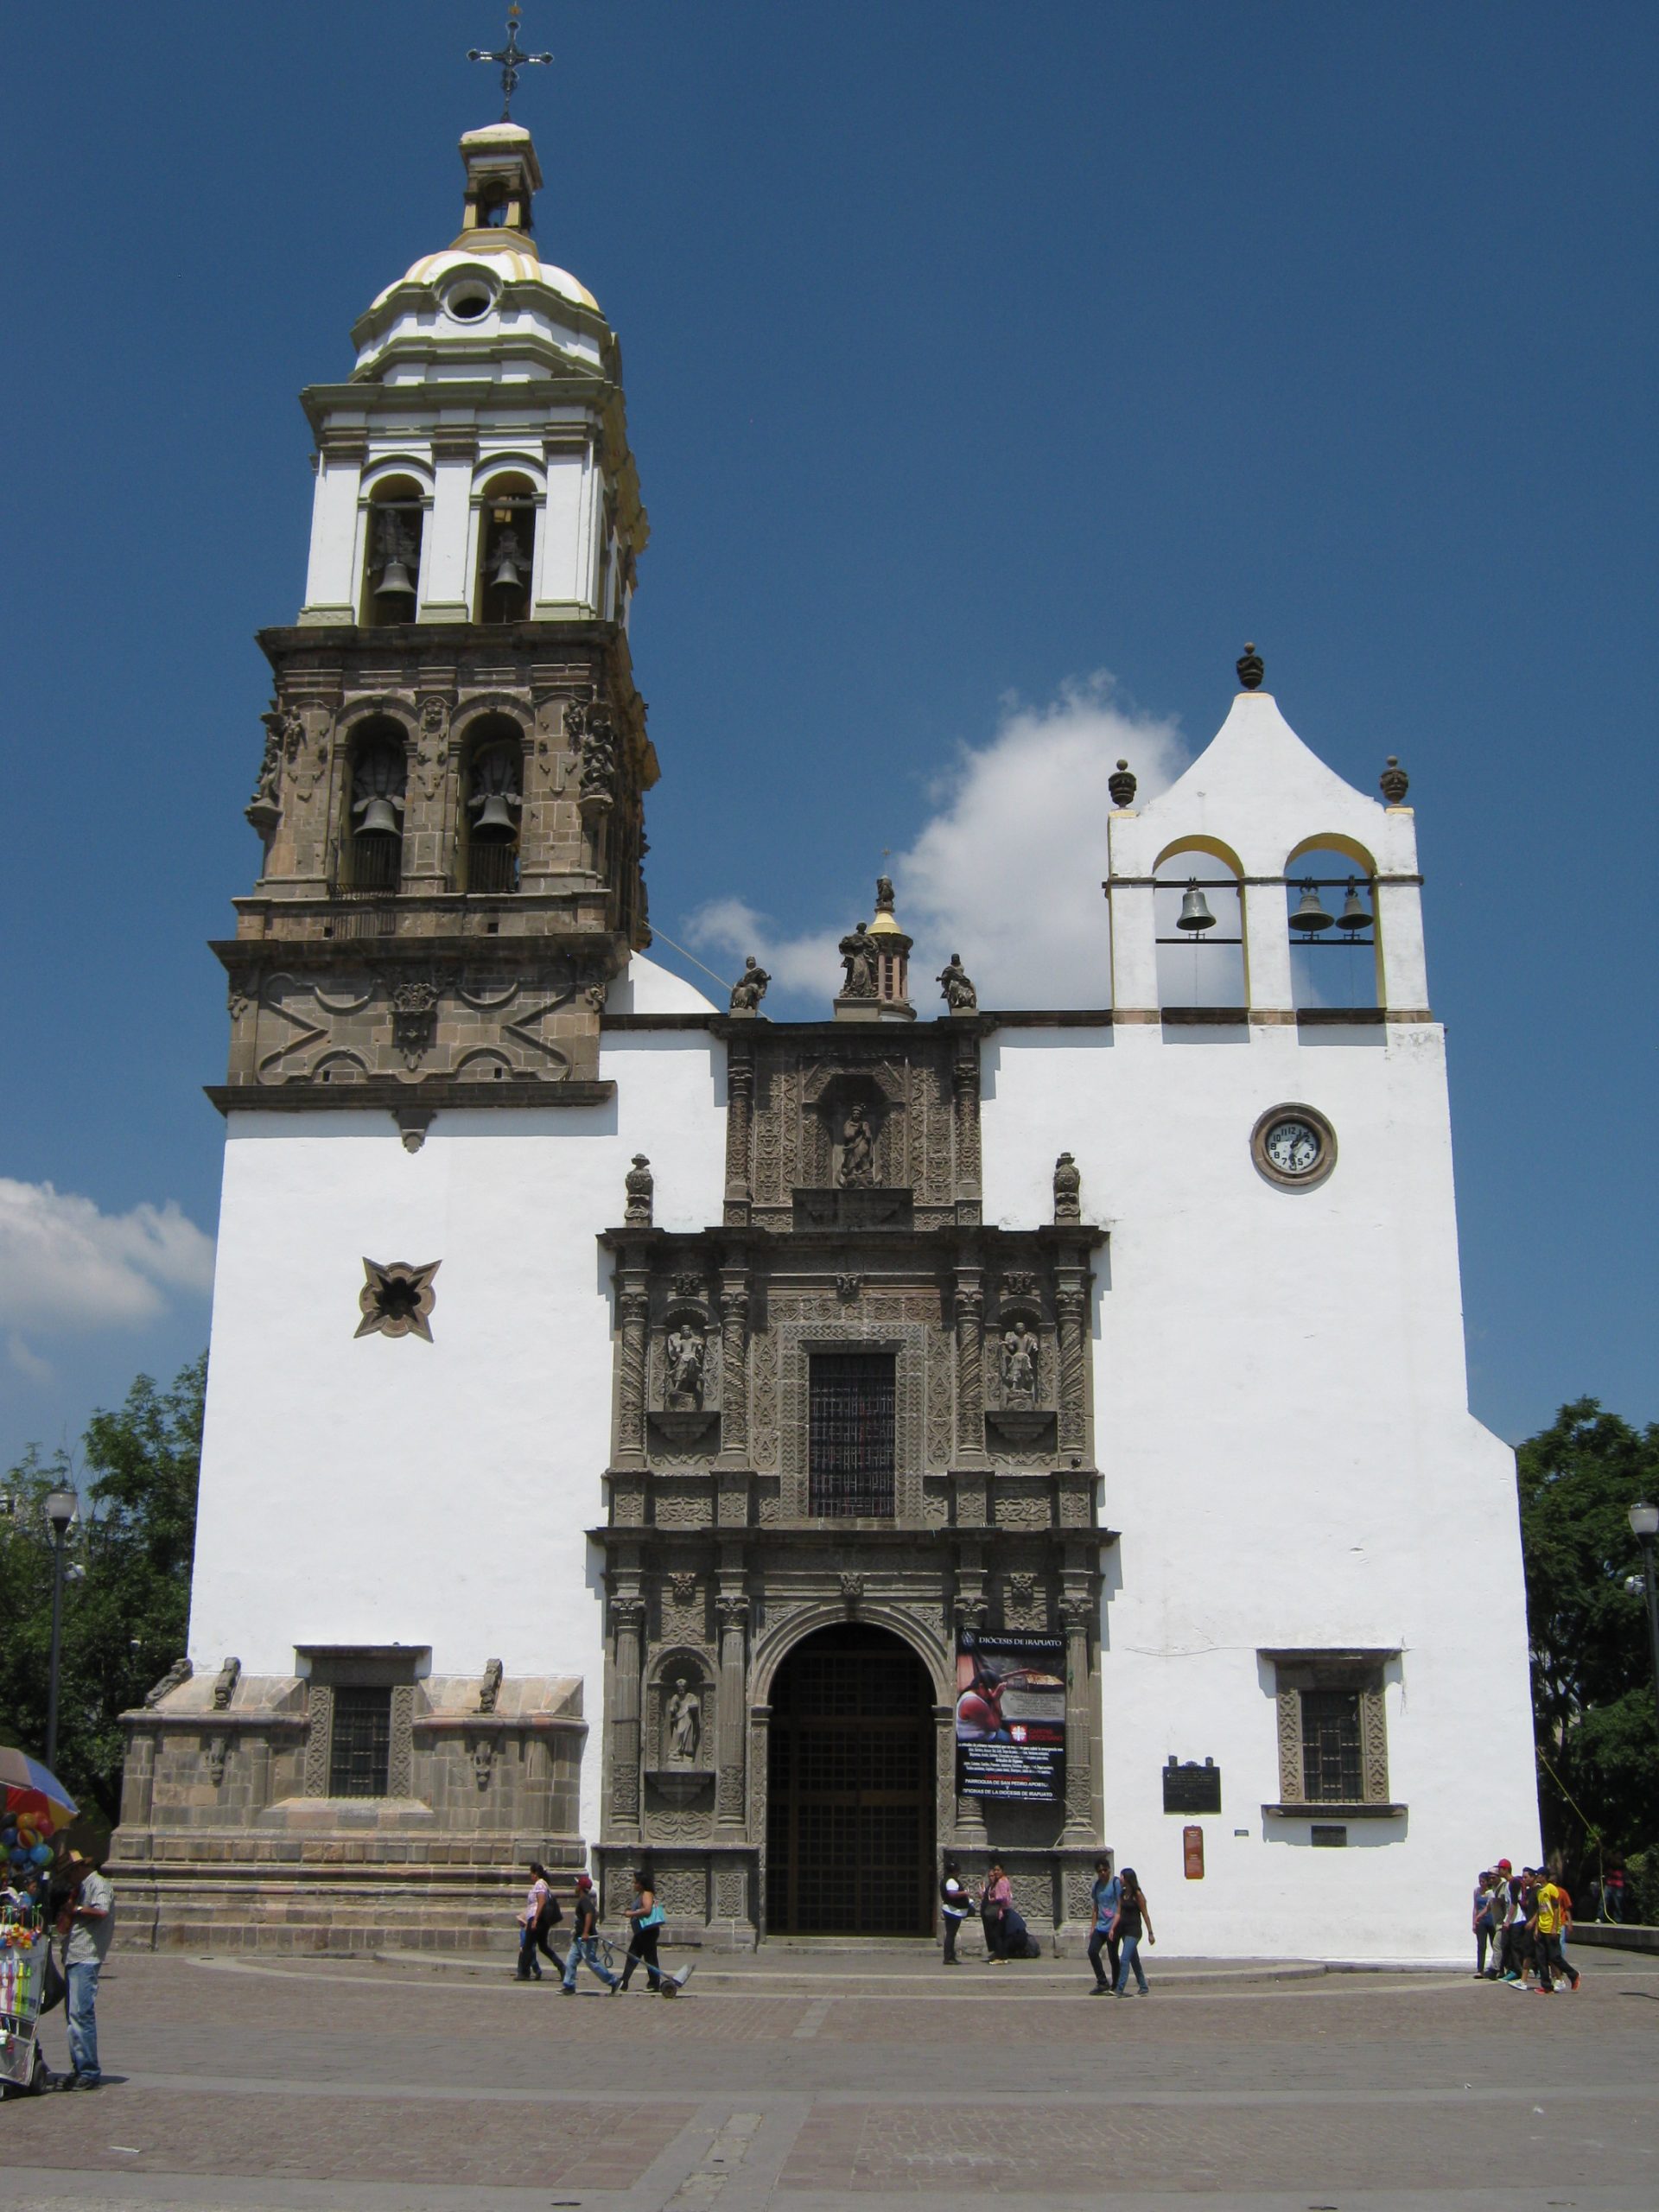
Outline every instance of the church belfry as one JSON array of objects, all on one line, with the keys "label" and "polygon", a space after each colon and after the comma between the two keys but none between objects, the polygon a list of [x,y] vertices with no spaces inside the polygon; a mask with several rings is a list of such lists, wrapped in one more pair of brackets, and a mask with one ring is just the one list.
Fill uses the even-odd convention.
[{"label": "church belfry", "polygon": [[310,387],[302,399],[315,439],[315,487],[305,599],[294,624],[260,633],[276,683],[251,819],[264,842],[264,868],[221,955],[231,975],[232,1050],[219,1104],[391,1106],[416,1134],[442,1105],[588,1103],[597,1078],[598,1010],[610,981],[650,939],[642,873],[644,796],[658,773],[628,652],[628,612],[648,528],[627,435],[619,344],[590,291],[538,254],[532,231],[541,173],[530,131],[506,119],[462,137],[464,189],[458,235],[380,293],[355,326],[356,364],[347,381]]}]

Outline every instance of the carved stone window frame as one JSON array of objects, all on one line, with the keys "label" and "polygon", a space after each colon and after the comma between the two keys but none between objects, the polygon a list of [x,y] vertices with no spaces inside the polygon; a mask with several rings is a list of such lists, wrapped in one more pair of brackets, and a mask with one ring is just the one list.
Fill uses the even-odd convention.
[{"label": "carved stone window frame", "polygon": [[[786,1522],[822,1522],[809,1513],[808,1435],[810,1410],[810,1357],[813,1351],[888,1354],[895,1360],[894,1442],[894,1514],[883,1525],[924,1526],[925,1408],[929,1331],[923,1324],[876,1322],[865,1330],[846,1318],[818,1322],[782,1322],[775,1325],[779,1359],[779,1449],[782,1516]],[[855,1522],[838,1520],[832,1524],[845,1530],[856,1525]]]},{"label": "carved stone window frame", "polygon": [[304,1645],[296,1647],[296,1671],[307,1681],[306,1707],[307,1732],[302,1769],[302,1790],[306,1797],[329,1797],[334,1693],[343,1688],[385,1689],[391,1692],[391,1722],[386,1797],[408,1798],[413,1795],[413,1726],[418,1680],[430,1670],[430,1647]]},{"label": "carved stone window frame", "polygon": [[[1408,1808],[1389,1797],[1384,1673],[1402,1656],[1398,1648],[1262,1649],[1258,1656],[1274,1668],[1280,1799],[1263,1807],[1268,1815],[1325,1819],[1401,1818]],[[1358,1694],[1362,1795],[1354,1800],[1312,1799],[1306,1794],[1303,1694],[1323,1691],[1351,1692]]]}]

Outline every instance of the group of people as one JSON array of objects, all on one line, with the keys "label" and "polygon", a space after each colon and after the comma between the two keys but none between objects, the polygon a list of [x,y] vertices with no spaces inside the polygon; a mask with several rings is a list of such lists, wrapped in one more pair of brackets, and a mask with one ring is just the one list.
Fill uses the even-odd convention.
[{"label": "group of people", "polygon": [[560,1980],[563,1994],[575,1996],[578,1972],[584,1964],[611,1993],[626,1993],[637,1968],[644,1965],[649,1989],[671,1999],[681,1993],[693,1969],[689,1966],[677,1974],[664,1972],[658,1964],[658,1948],[665,1916],[647,1869],[633,1870],[634,1895],[626,1914],[631,1937],[620,1974],[613,1973],[601,1953],[598,1893],[586,1872],[576,1875],[572,1926],[565,1955],[561,1959],[552,1942],[552,1930],[563,1923],[563,1910],[552,1891],[545,1866],[534,1859],[529,1863],[532,1878],[521,1918],[517,1979],[523,1982],[542,1980],[541,1957],[550,1961]]},{"label": "group of people", "polygon": [[1581,1976],[1566,1957],[1566,1943],[1573,1924],[1572,1898],[1545,1868],[1522,1868],[1517,1876],[1508,1859],[1479,1874],[1474,1891],[1472,1925],[1476,1945],[1475,1978],[1502,1981],[1546,1994],[1554,1993],[1556,1975],[1565,1979],[1570,1991],[1577,1990]]},{"label": "group of people", "polygon": [[[1094,1994],[1127,1995],[1132,1975],[1141,1995],[1148,1994],[1148,1985],[1140,1956],[1141,1944],[1155,1942],[1148,1904],[1132,1867],[1116,1873],[1108,1858],[1096,1860],[1096,1877],[1091,1890],[1094,1921],[1087,1954],[1095,1978]],[[962,1925],[977,1905],[989,1965],[1039,1955],[1038,1948],[1014,1901],[1012,1886],[1001,1862],[993,1858],[975,1896],[962,1880],[959,1862],[947,1859],[940,1887],[944,1966],[960,1965],[957,1945]],[[1103,1971],[1101,1958],[1103,1950],[1109,1971]]]},{"label": "group of people", "polygon": [[6,1878],[5,1897],[14,1907],[35,1913],[61,1944],[69,2062],[69,2070],[55,2075],[42,2066],[32,2085],[40,2089],[94,2090],[101,2085],[95,2010],[99,1975],[114,1930],[114,1886],[88,1856],[72,1849],[49,1866],[11,1869]]}]

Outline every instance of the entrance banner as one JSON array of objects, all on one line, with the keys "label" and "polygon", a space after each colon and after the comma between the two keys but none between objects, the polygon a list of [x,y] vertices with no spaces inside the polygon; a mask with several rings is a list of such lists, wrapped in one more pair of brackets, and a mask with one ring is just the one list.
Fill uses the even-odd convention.
[{"label": "entrance banner", "polygon": [[958,1638],[956,1713],[958,1790],[980,1798],[1055,1804],[1064,1802],[1065,1744],[1065,1641],[1059,1637],[994,1635],[963,1627]]}]

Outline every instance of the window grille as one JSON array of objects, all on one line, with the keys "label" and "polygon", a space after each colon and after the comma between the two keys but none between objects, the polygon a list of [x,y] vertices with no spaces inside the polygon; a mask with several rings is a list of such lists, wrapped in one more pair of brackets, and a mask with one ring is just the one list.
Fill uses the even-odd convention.
[{"label": "window grille", "polygon": [[1363,1799],[1359,1693],[1356,1690],[1318,1689],[1300,1692],[1304,1789],[1306,1800],[1313,1802],[1353,1803]]},{"label": "window grille", "polygon": [[809,1512],[816,1516],[891,1516],[894,1510],[895,1451],[895,1358],[892,1354],[817,1354],[810,1363]]},{"label": "window grille", "polygon": [[391,1695],[390,1688],[339,1688],[334,1691],[329,1789],[330,1796],[381,1797],[388,1794]]}]

